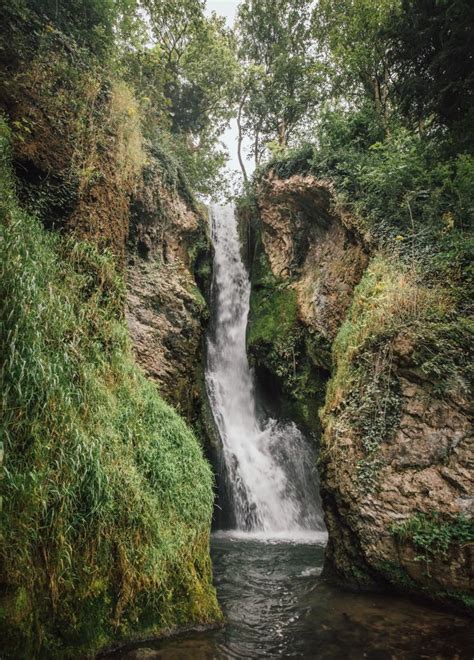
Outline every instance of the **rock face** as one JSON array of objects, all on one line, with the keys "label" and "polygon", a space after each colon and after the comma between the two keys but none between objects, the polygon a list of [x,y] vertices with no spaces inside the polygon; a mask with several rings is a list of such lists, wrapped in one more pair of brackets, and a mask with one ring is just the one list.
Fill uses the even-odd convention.
[{"label": "rock face", "polygon": [[344,224],[342,217],[332,213],[330,208],[332,193],[330,183],[318,181],[312,176],[296,175],[287,180],[281,180],[271,176],[263,182],[259,201],[262,243],[274,276],[290,282],[297,294],[299,317],[304,324],[313,328],[321,335],[329,340],[333,340],[349,306],[355,285],[359,282],[368,260],[361,241],[350,227]]},{"label": "rock face", "polygon": [[[279,352],[279,342],[269,340],[264,352],[255,340],[253,326],[261,327],[272,313],[260,304],[251,306],[248,347],[259,373],[273,370],[273,378],[284,382],[274,396],[295,394],[289,381],[311,361],[313,375],[301,382],[300,399],[307,388],[308,418],[318,419],[318,407],[314,392],[314,373],[319,369],[318,387],[322,389],[320,460],[321,493],[329,535],[325,571],[335,579],[360,588],[392,587],[472,611],[474,566],[473,518],[474,508],[472,473],[474,459],[471,409],[469,405],[469,360],[473,336],[472,322],[455,313],[450,303],[440,304],[441,293],[424,287],[398,262],[369,248],[353,219],[333,206],[331,184],[298,174],[282,181],[270,173],[257,187],[254,250],[251,266],[253,285],[252,298],[258,301],[262,284],[261,263],[267,263],[266,286],[296,292],[296,313],[306,350],[297,354],[291,374],[269,358]],[[277,338],[281,345],[291,341],[291,335]]]},{"label": "rock face", "polygon": [[[440,397],[427,379],[420,378],[414,354],[416,347],[412,339],[404,332],[392,340],[391,368],[393,375],[392,389],[398,389],[397,414],[398,422],[381,438],[376,452],[369,456],[363,449],[364,439],[361,431],[351,424],[351,414],[344,413],[345,400],[328,414],[323,445],[322,478],[326,518],[330,534],[328,553],[329,568],[341,579],[363,586],[380,583],[380,579],[439,600],[469,606],[472,594],[473,563],[472,522],[470,531],[468,520],[474,513],[472,492],[473,444],[472,426],[468,399],[459,391],[448,397]],[[363,480],[364,469],[369,475],[370,483]],[[444,536],[446,545],[436,540]],[[407,526],[406,534],[400,533]]]},{"label": "rock face", "polygon": [[[258,217],[250,233],[253,246],[249,249],[252,290],[249,330],[247,340],[249,353],[264,391],[269,391],[277,414],[292,418],[312,432],[321,433],[317,410],[323,404],[325,384],[331,369],[331,345],[350,304],[352,292],[361,277],[368,260],[363,244],[350,226],[344,224],[343,218],[331,212],[331,185],[313,178],[296,175],[284,182],[271,175],[261,183],[257,197]],[[250,226],[253,222],[243,213],[244,221]]]},{"label": "rock face", "polygon": [[158,164],[151,160],[133,200],[130,233],[127,252],[127,318],[136,358],[148,376],[157,382],[164,398],[178,409],[190,421],[195,421],[201,394],[199,386],[202,373],[202,347],[203,333],[208,317],[208,307],[195,279],[205,288],[210,274],[210,247],[205,216],[175,191],[164,186]]}]

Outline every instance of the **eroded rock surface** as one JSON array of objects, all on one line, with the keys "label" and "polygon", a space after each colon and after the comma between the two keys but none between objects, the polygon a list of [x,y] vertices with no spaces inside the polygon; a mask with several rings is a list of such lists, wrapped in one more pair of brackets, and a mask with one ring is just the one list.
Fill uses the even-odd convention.
[{"label": "eroded rock surface", "polygon": [[312,176],[295,175],[286,181],[270,175],[263,183],[257,199],[260,211],[262,242],[273,273],[276,277],[292,280],[291,285],[297,292],[299,314],[302,321],[316,330],[325,338],[333,340],[348,308],[354,287],[358,283],[367,264],[368,258],[361,241],[351,228],[344,224],[343,217],[331,209],[332,193],[331,185]]},{"label": "eroded rock surface", "polygon": [[210,258],[210,246],[207,234],[207,219],[174,191],[166,188],[162,183],[159,170],[152,161],[136,194],[132,207],[131,229],[128,250],[127,281],[127,319],[137,361],[156,383],[165,399],[180,410],[192,422],[200,399],[199,388],[203,334],[208,315],[207,305],[196,283],[195,271]]},{"label": "eroded rock surface", "polygon": [[[255,242],[253,299],[259,302],[250,319],[250,355],[267,370],[272,368],[289,392],[306,360],[330,370],[322,417],[320,473],[322,496],[329,536],[325,570],[339,581],[363,588],[392,587],[473,611],[474,555],[472,537],[474,452],[468,363],[472,360],[472,325],[466,319],[441,313],[407,313],[411,294],[429,299],[429,291],[410,289],[398,292],[397,265],[379,266],[389,259],[367,244],[352,217],[334,207],[331,185],[312,176],[296,175],[284,180],[270,172],[256,190],[260,239]],[[296,291],[298,321],[310,350],[296,354],[294,370],[284,370],[284,354],[279,362],[272,361],[280,345],[291,345],[291,335],[267,342],[266,352],[253,344],[252,323],[264,327],[272,313],[261,304],[261,297],[262,263],[268,263],[273,287]],[[308,415],[318,418],[312,372],[301,384],[298,396],[312,402]],[[329,365],[324,348],[332,352]],[[407,283],[400,277],[400,288]]]}]

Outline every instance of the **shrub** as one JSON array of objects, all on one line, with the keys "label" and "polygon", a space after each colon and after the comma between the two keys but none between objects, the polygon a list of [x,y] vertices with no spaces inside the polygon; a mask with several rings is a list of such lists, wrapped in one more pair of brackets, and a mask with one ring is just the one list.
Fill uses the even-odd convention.
[{"label": "shrub", "polygon": [[421,553],[416,559],[428,562],[438,559],[446,559],[451,546],[455,544],[460,545],[474,542],[474,521],[460,515],[451,519],[443,519],[436,511],[429,514],[416,514],[405,521],[392,527],[392,533],[400,543],[410,543]]}]

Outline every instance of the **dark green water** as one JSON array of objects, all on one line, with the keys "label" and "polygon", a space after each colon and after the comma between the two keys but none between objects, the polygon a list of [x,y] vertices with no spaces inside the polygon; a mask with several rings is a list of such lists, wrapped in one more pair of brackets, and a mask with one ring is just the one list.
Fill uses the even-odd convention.
[{"label": "dark green water", "polygon": [[354,594],[338,590],[320,578],[324,552],[324,544],[292,543],[284,542],[272,543],[243,538],[213,537],[212,548],[215,580],[220,600],[228,622],[222,630],[188,634],[159,642],[148,642],[114,654],[115,658],[159,658],[163,660],[196,660],[234,658],[288,658],[396,660],[421,658],[462,660],[474,658],[474,641],[471,620],[392,596]]}]

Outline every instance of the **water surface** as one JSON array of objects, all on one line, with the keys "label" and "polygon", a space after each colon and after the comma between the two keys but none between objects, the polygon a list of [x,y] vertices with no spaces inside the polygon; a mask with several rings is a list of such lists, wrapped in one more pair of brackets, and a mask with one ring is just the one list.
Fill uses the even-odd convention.
[{"label": "water surface", "polygon": [[215,580],[220,601],[227,619],[227,625],[222,630],[189,634],[155,643],[149,642],[116,654],[119,658],[159,658],[163,660],[202,660],[236,658],[298,658],[338,660],[347,658],[377,660],[439,659],[466,660],[473,658],[474,642],[470,620],[401,598],[387,595],[356,594],[336,589],[321,578],[325,534],[301,536],[295,544],[280,537],[272,541],[262,541],[261,536],[221,534],[213,536],[212,546]]}]

